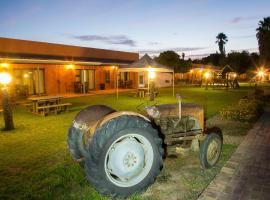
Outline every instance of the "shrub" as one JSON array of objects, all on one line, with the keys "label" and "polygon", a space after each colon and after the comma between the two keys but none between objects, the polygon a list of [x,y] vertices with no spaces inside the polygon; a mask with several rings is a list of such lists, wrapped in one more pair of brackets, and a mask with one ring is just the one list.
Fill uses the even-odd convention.
[{"label": "shrub", "polygon": [[238,104],[233,106],[229,106],[221,110],[219,114],[220,114],[221,118],[235,120],[235,121],[250,122],[255,120],[259,117],[263,110],[264,104],[264,100],[263,91],[256,89],[253,93],[239,100]]}]

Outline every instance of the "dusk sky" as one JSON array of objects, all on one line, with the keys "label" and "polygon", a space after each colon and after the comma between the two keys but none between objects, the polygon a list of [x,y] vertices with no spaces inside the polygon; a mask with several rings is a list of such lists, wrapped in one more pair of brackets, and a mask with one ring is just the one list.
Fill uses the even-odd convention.
[{"label": "dusk sky", "polygon": [[226,45],[226,53],[235,50],[248,50],[251,52],[257,51],[256,29],[259,21],[265,17],[269,16],[270,0],[264,0],[163,0],[53,0],[0,0],[0,37],[4,37],[29,40],[49,42],[98,48],[111,49],[138,52],[142,55],[146,52],[152,55],[158,55],[160,51],[169,50],[174,50],[178,52],[185,52],[187,57],[201,57],[219,50],[215,42],[216,36],[219,32],[224,32],[228,37],[229,41]]}]

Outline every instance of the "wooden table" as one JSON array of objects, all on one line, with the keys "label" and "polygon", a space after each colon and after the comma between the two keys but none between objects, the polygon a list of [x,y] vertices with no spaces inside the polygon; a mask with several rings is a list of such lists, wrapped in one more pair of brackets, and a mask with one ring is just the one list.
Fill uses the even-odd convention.
[{"label": "wooden table", "polygon": [[72,104],[70,103],[61,103],[61,101],[63,98],[63,96],[44,96],[40,97],[31,97],[27,99],[30,100],[32,104],[32,109],[31,111],[36,114],[41,114],[45,116],[46,115],[50,112],[53,112],[58,113],[58,111],[66,110],[67,106],[69,106]]},{"label": "wooden table", "polygon": [[144,98],[146,93],[148,92],[148,88],[138,88],[138,95],[140,98]]}]

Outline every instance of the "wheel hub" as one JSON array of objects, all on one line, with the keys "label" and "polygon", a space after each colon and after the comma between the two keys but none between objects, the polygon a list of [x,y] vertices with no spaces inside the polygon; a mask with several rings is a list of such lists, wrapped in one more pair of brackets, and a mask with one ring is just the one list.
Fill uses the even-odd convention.
[{"label": "wheel hub", "polygon": [[114,145],[112,150],[109,154],[108,167],[110,170],[111,174],[113,174],[119,178],[120,179],[125,181],[139,174],[143,168],[145,156],[144,155],[144,150],[142,144],[137,141],[136,139],[132,138],[126,138],[119,142]]},{"label": "wheel hub", "polygon": [[145,178],[151,169],[153,162],[153,148],[149,141],[144,136],[136,134],[127,134],[117,139],[109,148],[106,154],[104,166],[106,174],[110,181],[119,186],[124,187],[129,187],[134,185],[138,183]]},{"label": "wheel hub", "polygon": [[207,152],[207,159],[209,163],[215,163],[218,158],[218,142],[214,140],[209,144],[209,146]]},{"label": "wheel hub", "polygon": [[131,152],[127,152],[125,156],[124,155],[124,159],[123,162],[125,167],[129,168],[134,167],[134,166],[137,162],[137,158],[136,155]]}]

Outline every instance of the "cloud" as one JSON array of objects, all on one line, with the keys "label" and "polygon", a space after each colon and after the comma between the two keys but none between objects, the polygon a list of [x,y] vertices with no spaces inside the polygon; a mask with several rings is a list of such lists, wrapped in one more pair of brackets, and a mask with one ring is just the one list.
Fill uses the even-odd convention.
[{"label": "cloud", "polygon": [[124,45],[132,47],[134,47],[136,46],[136,42],[133,40],[124,35],[113,35],[109,36],[95,35],[80,35],[76,36],[73,36],[71,37],[79,40],[82,41],[98,41],[109,44],[120,45]]},{"label": "cloud", "polygon": [[243,49],[237,49],[229,51],[231,52],[238,52],[247,51],[251,53],[254,52],[258,52],[258,48],[247,48]]},{"label": "cloud", "polygon": [[201,58],[209,56],[211,53],[204,53],[202,54],[196,54],[188,55],[185,57],[192,59],[201,59]]},{"label": "cloud", "polygon": [[230,37],[232,38],[239,39],[250,38],[254,38],[257,36],[255,34],[251,34],[249,35],[245,35],[235,36]]},{"label": "cloud", "polygon": [[238,24],[244,21],[255,20],[256,20],[262,16],[249,16],[245,17],[243,16],[240,16],[232,18],[229,22],[232,24]]},{"label": "cloud", "polygon": [[149,42],[148,44],[152,46],[159,45],[161,43],[157,42]]},{"label": "cloud", "polygon": [[139,50],[140,55],[141,54],[146,54],[144,53],[151,54],[158,54],[162,52],[171,50],[177,52],[183,52],[192,51],[196,51],[201,50],[206,48],[204,47],[176,47],[176,48],[156,49],[152,50],[148,49],[147,51],[147,49],[143,50]]},{"label": "cloud", "polygon": [[233,24],[236,24],[242,21],[243,19],[243,17],[236,17],[232,19],[229,21]]}]

